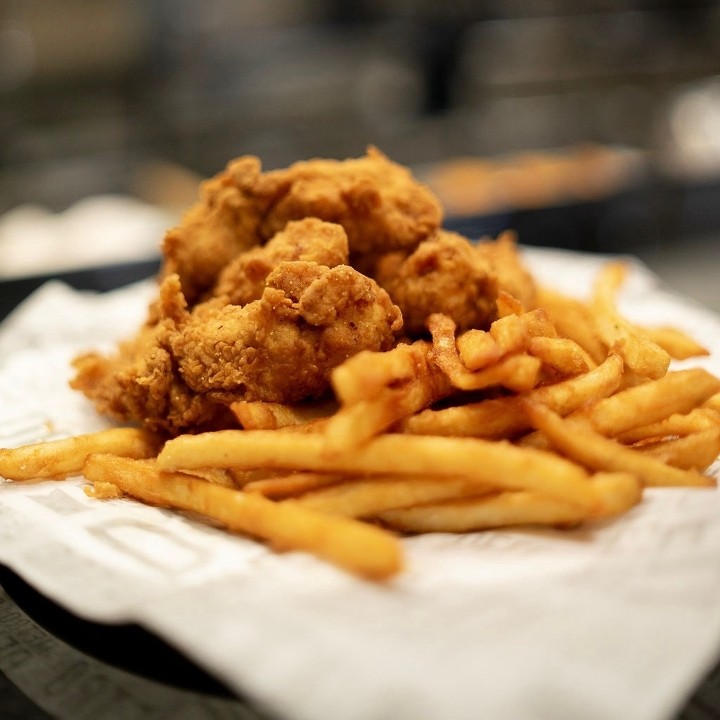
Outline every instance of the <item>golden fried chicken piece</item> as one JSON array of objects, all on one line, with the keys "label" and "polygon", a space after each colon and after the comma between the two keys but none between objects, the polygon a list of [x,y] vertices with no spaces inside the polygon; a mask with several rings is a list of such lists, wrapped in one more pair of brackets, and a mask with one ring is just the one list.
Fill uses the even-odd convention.
[{"label": "golden fried chicken piece", "polygon": [[178,275],[169,275],[163,281],[157,306],[160,319],[155,325],[146,324],[135,339],[121,344],[117,353],[109,357],[91,353],[75,359],[76,376],[70,383],[94,401],[99,411],[121,421],[135,421],[168,434],[238,425],[228,406],[238,400],[265,400],[287,403],[319,397],[329,389],[329,377],[333,368],[360,350],[383,350],[392,347],[403,322],[399,310],[384,291],[373,281],[344,264],[329,269],[312,261],[281,262],[270,274],[261,298],[242,307],[228,304],[223,298],[213,298],[188,310]]},{"label": "golden fried chicken piece", "polygon": [[319,159],[297,162],[287,169],[268,173],[268,179],[275,180],[282,179],[288,184],[262,222],[261,230],[263,237],[271,237],[290,220],[311,216],[341,224],[346,230],[352,256],[401,249],[412,249],[440,226],[443,216],[441,205],[429,189],[415,180],[409,169],[393,162],[377,149],[371,146],[364,157],[342,161]]},{"label": "golden fried chicken piece", "polygon": [[186,297],[192,304],[214,283],[220,270],[239,253],[260,243],[259,227],[274,197],[273,188],[263,181],[260,160],[250,156],[244,156],[229,163],[225,170],[201,184],[199,200],[183,215],[180,225],[166,232],[162,248],[164,259],[162,275],[178,274]]},{"label": "golden fried chicken piece", "polygon": [[430,190],[415,180],[408,169],[393,162],[375,148],[370,148],[364,157],[342,161],[319,159],[298,162],[285,169],[262,172],[259,159],[249,156],[241,157],[229,163],[226,169],[202,185],[199,201],[186,213],[179,226],[168,231],[163,244],[164,264],[163,275],[178,273],[187,301],[193,306],[212,287],[223,267],[241,252],[268,240],[293,220],[312,217],[342,225],[347,233],[351,256],[361,257],[397,249],[411,249],[438,228],[442,220],[442,208]]},{"label": "golden fried chicken piece", "polygon": [[235,425],[232,413],[222,404],[207,396],[198,394],[190,389],[177,371],[177,363],[168,344],[178,320],[186,318],[188,311],[185,299],[180,289],[180,281],[178,275],[170,275],[161,284],[158,299],[153,305],[158,318],[147,321],[133,338],[120,343],[116,352],[107,356],[97,353],[87,353],[76,358],[73,363],[76,373],[70,382],[71,387],[81,391],[93,402],[100,413],[122,422],[137,422],[155,431],[175,434],[183,429],[208,430]]},{"label": "golden fried chicken piece", "polygon": [[534,307],[536,289],[535,284],[518,251],[514,234],[510,232],[502,233],[496,240],[473,243],[459,234],[445,230],[439,230],[409,254],[401,252],[388,253],[379,259],[372,274],[400,308],[403,315],[405,332],[412,338],[427,334],[426,319],[431,313],[442,313],[452,318],[460,331],[472,328],[487,328],[496,317],[498,291],[503,290],[519,300],[527,310]]},{"label": "golden fried chicken piece", "polygon": [[342,226],[322,221],[316,218],[306,218],[301,220],[290,222],[263,246],[258,246],[240,254],[221,271],[212,293],[215,297],[220,297],[234,305],[244,305],[261,297],[264,289],[267,276],[280,262],[293,260],[312,261],[328,267],[334,267],[348,262],[348,243],[346,234]]},{"label": "golden fried chicken piece", "polygon": [[171,334],[168,343],[183,380],[195,393],[208,395],[227,405],[238,400],[259,400],[289,403],[322,396],[329,388],[329,377],[333,368],[360,350],[385,350],[393,346],[402,322],[400,312],[387,295],[375,282],[345,264],[332,268],[305,261],[281,262],[269,275],[261,298],[242,307],[235,305],[220,305],[214,300],[208,301],[209,311],[199,304]]},{"label": "golden fried chicken piece", "polygon": [[454,232],[440,230],[422,243],[409,255],[402,253],[390,253],[381,258],[376,267],[375,276],[402,310],[405,332],[413,338],[427,333],[426,320],[431,313],[442,313],[451,317],[460,330],[486,327],[495,319],[498,281],[492,265],[467,239]]}]

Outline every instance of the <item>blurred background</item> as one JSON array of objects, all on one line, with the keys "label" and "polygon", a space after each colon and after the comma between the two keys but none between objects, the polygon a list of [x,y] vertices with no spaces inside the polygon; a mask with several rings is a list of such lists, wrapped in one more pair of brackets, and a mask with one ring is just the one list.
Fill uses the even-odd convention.
[{"label": "blurred background", "polygon": [[83,260],[71,250],[73,242],[96,247],[83,261],[95,264],[153,258],[163,230],[195,196],[198,179],[220,171],[229,158],[248,153],[259,155],[266,170],[313,156],[344,158],[361,154],[372,143],[432,185],[448,209],[448,223],[475,236],[514,226],[522,243],[637,254],[679,290],[720,311],[715,279],[720,261],[720,3],[634,0],[442,0],[68,0],[0,0],[0,277],[10,280],[68,268]]}]

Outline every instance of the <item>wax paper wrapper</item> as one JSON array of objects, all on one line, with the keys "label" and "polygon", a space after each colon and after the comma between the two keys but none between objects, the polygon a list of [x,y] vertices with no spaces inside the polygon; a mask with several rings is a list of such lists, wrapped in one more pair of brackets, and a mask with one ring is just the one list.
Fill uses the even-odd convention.
[{"label": "wax paper wrapper", "polygon": [[[623,517],[571,531],[517,529],[460,535],[432,534],[404,540],[408,568],[390,583],[376,584],[359,580],[303,553],[276,554],[252,539],[231,535],[191,517],[127,500],[95,501],[84,495],[82,477],[60,482],[0,484],[0,560],[61,605],[86,618],[104,622],[134,621],[159,635],[264,711],[286,720],[477,720],[578,720],[657,720],[673,718],[720,652],[720,494],[714,489],[667,489],[647,491],[644,502]],[[45,285],[0,327],[0,442],[7,446],[45,437],[92,430],[105,425],[82,396],[68,389],[71,358],[83,349],[111,347],[116,338],[130,334],[142,319],[155,286],[149,281],[105,295],[81,294],[59,284]],[[637,262],[620,304],[625,315],[643,323],[680,325],[711,349],[711,356],[689,362],[720,374],[720,319],[703,308],[665,291],[650,272]],[[538,249],[524,252],[538,279],[584,297],[601,262],[599,257]]]}]

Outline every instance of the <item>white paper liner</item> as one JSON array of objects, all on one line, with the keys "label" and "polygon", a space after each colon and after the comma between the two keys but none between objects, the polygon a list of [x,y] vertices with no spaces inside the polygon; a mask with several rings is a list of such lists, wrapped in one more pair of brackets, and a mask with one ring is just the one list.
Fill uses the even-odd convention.
[{"label": "white paper liner", "polygon": [[[435,534],[404,540],[409,564],[403,575],[384,586],[363,582],[300,552],[276,555],[257,542],[223,532],[182,515],[126,500],[96,502],[84,496],[81,477],[63,482],[0,484],[0,560],[57,602],[84,617],[103,622],[135,621],[158,634],[239,692],[286,720],[438,719],[551,720],[671,719],[720,654],[720,494],[714,490],[648,490],[642,504],[621,518],[570,532],[509,530],[463,535]],[[54,435],[89,431],[106,425],[82,396],[68,389],[69,360],[81,350],[106,346],[133,331],[142,318],[154,285],[146,283],[103,295],[78,293],[56,283],[43,287],[0,326],[0,445],[14,445]],[[720,319],[695,304],[663,291],[654,275],[638,263],[621,302],[625,314],[639,322],[680,325],[712,349],[711,357],[691,362],[720,375]],[[537,277],[575,295],[586,295],[602,258],[534,248],[524,251]]]}]

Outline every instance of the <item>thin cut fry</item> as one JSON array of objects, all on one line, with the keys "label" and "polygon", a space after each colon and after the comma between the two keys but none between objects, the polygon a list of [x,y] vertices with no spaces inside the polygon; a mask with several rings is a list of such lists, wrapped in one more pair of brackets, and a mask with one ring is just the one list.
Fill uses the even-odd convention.
[{"label": "thin cut fry", "polygon": [[601,363],[606,357],[608,348],[602,341],[599,335],[593,313],[585,303],[578,299],[569,297],[545,287],[541,287],[538,292],[538,303],[550,316],[552,322],[559,336],[574,340],[579,345],[588,353],[595,363]]},{"label": "thin cut fry", "polygon": [[[495,364],[476,372],[470,372],[463,364],[458,353],[455,340],[455,322],[448,316],[441,314],[432,314],[428,319],[428,327],[433,339],[433,344],[430,354],[432,360],[446,375],[454,387],[463,390],[479,390],[491,387],[500,386],[517,391],[529,390],[538,383],[541,363],[538,359],[525,354],[511,355]],[[524,338],[526,337],[521,325],[513,324],[507,327],[520,328]],[[517,316],[508,316],[502,320],[517,319]]]},{"label": "thin cut fry", "polygon": [[341,482],[346,479],[344,475],[302,472],[298,472],[287,475],[275,476],[249,482],[243,486],[243,491],[257,493],[274,500],[284,499],[322,488]]},{"label": "thin cut fry", "polygon": [[593,495],[585,472],[575,464],[548,453],[516,447],[504,441],[495,442],[476,439],[385,434],[372,439],[359,455],[356,451],[328,455],[322,436],[311,434],[284,434],[281,439],[274,431],[253,431],[225,430],[212,433],[180,436],[167,442],[158,457],[159,466],[165,470],[179,470],[202,466],[247,468],[260,467],[280,469],[399,475],[429,475],[473,478],[501,489],[533,489],[588,508],[593,502]]},{"label": "thin cut fry", "polygon": [[620,471],[633,473],[640,478],[645,486],[667,486],[708,487],[716,485],[713,479],[691,470],[684,470],[666,465],[660,461],[629,448],[596,432],[587,422],[569,419],[564,419],[544,406],[525,400],[525,409],[534,426],[546,436],[554,447],[567,456],[593,470],[612,472]]},{"label": "thin cut fry", "polygon": [[422,340],[412,344],[400,343],[394,349],[384,352],[362,351],[351,357],[333,370],[331,378],[332,386],[336,397],[342,404],[349,404],[374,397],[387,387],[411,379],[416,375],[418,363],[424,362],[430,345]]},{"label": "thin cut fry", "polygon": [[484,330],[476,329],[471,329],[457,336],[456,346],[461,362],[468,371],[476,371],[481,370],[497,362],[501,356],[500,350],[492,335]]},{"label": "thin cut fry", "polygon": [[656,381],[640,384],[617,393],[610,397],[598,401],[589,411],[589,419],[597,431],[605,435],[617,435],[633,428],[662,420],[673,414],[688,412],[709,398],[720,389],[720,379],[701,368],[671,372]]},{"label": "thin cut fry", "polygon": [[54,479],[58,480],[81,472],[86,457],[92,453],[105,453],[134,458],[145,458],[154,456],[161,445],[158,437],[147,431],[134,428],[112,428],[102,431],[51,441],[41,442],[16,448],[0,448],[0,476],[10,480]]},{"label": "thin cut fry", "polygon": [[497,315],[500,318],[510,315],[519,315],[523,313],[525,309],[521,301],[506,291],[501,289],[498,293],[496,304],[497,304]]},{"label": "thin cut fry", "polygon": [[246,429],[275,429],[308,424],[309,423],[330,416],[336,409],[337,405],[333,402],[297,405],[291,405],[258,401],[238,401],[231,404],[230,408],[242,427]]},{"label": "thin cut fry", "polygon": [[359,518],[373,516],[386,510],[460,497],[475,496],[493,492],[493,488],[484,483],[468,478],[396,477],[374,476],[370,478],[353,480],[310,492],[293,501],[301,505],[317,511]]},{"label": "thin cut fry", "polygon": [[[437,410],[426,410],[407,419],[402,425],[403,432],[421,435],[442,435],[473,436],[489,438],[509,438],[531,426],[520,406],[520,396],[509,396]],[[605,397],[616,391],[622,381],[623,362],[619,355],[611,355],[601,365],[585,374],[551,385],[533,389],[524,396],[542,403],[562,415],[567,415],[594,399]]]},{"label": "thin cut fry", "polygon": [[710,408],[698,407],[685,414],[677,413],[657,422],[636,427],[616,435],[616,439],[626,444],[630,444],[651,439],[661,439],[676,436],[683,436],[720,427],[720,413]]},{"label": "thin cut fry", "polygon": [[640,501],[641,487],[633,475],[625,473],[599,474],[593,478],[593,486],[598,498],[595,513],[589,514],[559,499],[528,491],[508,491],[477,498],[468,498],[386,511],[379,514],[379,519],[394,529],[410,532],[467,532],[499,527],[531,524],[536,525],[571,525],[624,512]]},{"label": "thin cut fry", "polygon": [[673,358],[679,360],[709,355],[709,350],[704,346],[699,343],[682,330],[675,327],[647,327],[643,326],[638,329],[652,341],[661,347]]},{"label": "thin cut fry", "polygon": [[339,452],[361,447],[371,438],[383,432],[399,421],[427,407],[450,394],[452,388],[448,379],[436,365],[428,361],[427,352],[422,360],[417,357],[417,365],[414,377],[398,387],[386,387],[372,397],[343,406],[338,412],[327,421],[324,428],[324,434],[328,453]]},{"label": "thin cut fry", "polygon": [[556,338],[540,336],[531,338],[527,348],[530,354],[540,359],[544,365],[548,366],[566,376],[578,375],[584,373],[596,365],[587,353],[575,341],[565,338]]},{"label": "thin cut fry", "polygon": [[690,434],[683,437],[665,440],[652,444],[639,446],[638,450],[666,464],[685,469],[705,470],[711,466],[720,453],[720,427]]},{"label": "thin cut fry", "polygon": [[618,312],[616,306],[617,295],[627,273],[627,266],[623,263],[615,262],[604,265],[595,282],[591,304],[595,314],[598,330],[601,338],[606,345],[614,349],[622,355],[628,368],[638,376],[656,379],[664,376],[670,364],[671,357],[665,350],[644,335]]},{"label": "thin cut fry", "polygon": [[290,503],[276,503],[261,496],[230,489],[179,473],[161,473],[152,464],[105,455],[91,455],[85,464],[84,474],[91,481],[109,482],[116,485],[129,495],[151,503],[191,511],[218,521],[233,531],[244,533],[270,541],[275,548],[286,550],[304,550],[364,577],[375,579],[385,579],[399,572],[403,564],[401,547],[396,538],[376,527],[337,516],[323,515]]},{"label": "thin cut fry", "polygon": [[489,331],[498,346],[501,356],[524,351],[527,347],[529,336],[525,326],[521,319],[520,315],[507,315],[494,321],[491,325]]}]

